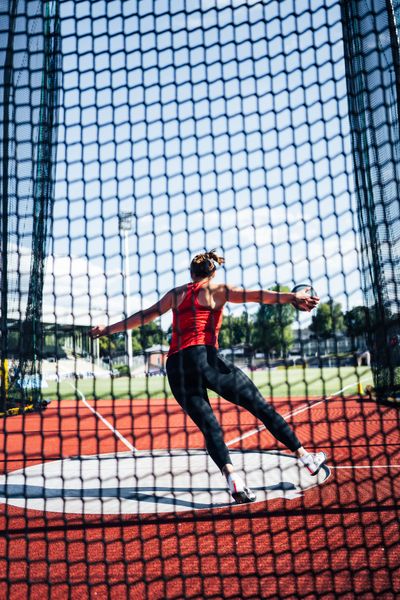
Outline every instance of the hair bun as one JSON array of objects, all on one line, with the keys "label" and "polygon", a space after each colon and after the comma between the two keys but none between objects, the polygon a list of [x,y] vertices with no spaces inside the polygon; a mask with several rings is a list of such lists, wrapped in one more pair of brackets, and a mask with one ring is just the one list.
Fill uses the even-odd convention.
[{"label": "hair bun", "polygon": [[217,263],[219,265],[224,264],[225,261],[223,257],[218,256],[215,251],[215,249],[212,250],[207,252],[206,251],[205,255],[208,259],[213,261]]},{"label": "hair bun", "polygon": [[215,249],[204,253],[196,255],[193,259],[191,263],[191,270],[194,275],[199,276],[207,277],[214,273],[216,269],[215,262],[219,265],[223,264],[225,262],[223,257],[218,256],[215,252]]}]

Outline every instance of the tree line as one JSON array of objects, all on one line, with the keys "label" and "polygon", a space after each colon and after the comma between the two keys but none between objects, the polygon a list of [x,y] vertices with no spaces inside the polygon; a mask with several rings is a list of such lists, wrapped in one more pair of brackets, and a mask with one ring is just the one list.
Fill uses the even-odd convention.
[{"label": "tree line", "polygon": [[[297,311],[290,305],[261,305],[253,318],[246,314],[241,315],[237,317],[231,316],[224,317],[219,340],[221,349],[248,343],[255,352],[259,352],[268,356],[274,353],[283,356],[289,353],[295,340],[295,332],[293,326],[296,319]],[[327,339],[339,334],[345,334],[354,339],[361,336],[365,336],[367,332],[368,320],[367,312],[365,306],[357,306],[344,313],[340,303],[331,300],[325,303],[320,303],[312,318],[309,328],[314,338],[321,340]]]},{"label": "tree line", "polygon": [[[290,305],[260,305],[259,309],[253,316],[245,312],[237,316],[230,315],[224,316],[219,337],[219,344],[221,349],[229,348],[240,345],[248,345],[256,352],[260,352],[268,356],[272,353],[284,356],[289,353],[294,342],[295,333],[293,327],[297,313],[294,307]],[[333,300],[327,302],[320,303],[312,318],[310,329],[314,337],[322,340],[343,333],[353,338],[365,335],[368,329],[368,310],[363,306],[357,306],[344,313],[341,304]],[[157,322],[152,322],[132,331],[132,348],[134,354],[142,354],[145,349],[155,345],[168,344],[171,336],[171,328],[165,333]],[[100,338],[100,355],[105,356],[115,355],[125,352],[125,334],[121,333],[107,338]],[[280,287],[280,291],[288,291],[288,288]]]}]

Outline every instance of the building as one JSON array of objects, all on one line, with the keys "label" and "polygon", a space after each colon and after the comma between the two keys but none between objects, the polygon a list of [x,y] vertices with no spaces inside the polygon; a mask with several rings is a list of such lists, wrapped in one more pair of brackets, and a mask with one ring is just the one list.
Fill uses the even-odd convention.
[{"label": "building", "polygon": [[342,355],[351,355],[356,356],[367,351],[365,338],[362,336],[355,338],[350,337],[342,332],[337,332],[335,335],[325,339],[321,338],[316,338],[315,334],[309,328],[299,329],[294,331],[294,340],[290,352],[293,355],[305,357],[337,356]]},{"label": "building", "polygon": [[169,349],[169,346],[158,344],[160,345],[154,345],[146,349],[145,350],[145,371],[146,375],[165,374],[166,370],[165,369],[167,357]]}]

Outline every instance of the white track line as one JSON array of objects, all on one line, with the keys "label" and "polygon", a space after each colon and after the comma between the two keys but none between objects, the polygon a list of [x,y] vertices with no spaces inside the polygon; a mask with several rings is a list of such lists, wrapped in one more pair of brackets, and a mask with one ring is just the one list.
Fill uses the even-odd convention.
[{"label": "white track line", "polygon": [[78,394],[85,405],[88,409],[104,423],[123,444],[132,452],[136,452],[137,449],[108,421],[98,412],[94,408],[90,406],[82,392],[75,386],[71,383],[67,382]]},{"label": "white track line", "polygon": [[[303,412],[307,410],[315,407],[325,402],[331,398],[339,394],[345,390],[357,384],[353,382],[340,390],[321,400],[313,404],[304,406],[283,416],[284,419],[294,416]],[[232,445],[256,434],[266,429],[265,425],[262,425],[238,437],[234,438],[226,443],[227,447]],[[360,383],[367,380],[365,379],[359,381]]]}]

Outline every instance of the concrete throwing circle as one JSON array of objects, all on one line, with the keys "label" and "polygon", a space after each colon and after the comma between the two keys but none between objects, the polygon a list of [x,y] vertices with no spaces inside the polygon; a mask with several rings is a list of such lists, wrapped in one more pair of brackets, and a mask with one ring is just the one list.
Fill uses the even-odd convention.
[{"label": "concrete throwing circle", "polygon": [[[0,502],[23,508],[60,513],[83,514],[149,514],[217,508],[232,504],[232,500],[227,490],[224,478],[206,452],[201,450],[176,450],[172,451],[145,451],[72,457],[63,460],[43,463],[12,472],[0,477]],[[295,499],[300,497],[308,490],[326,481],[330,474],[329,468],[324,466],[316,477],[311,476],[303,465],[293,456],[278,452],[251,451],[247,452],[231,451],[232,460],[236,470],[256,493],[258,502],[278,498]]]}]

